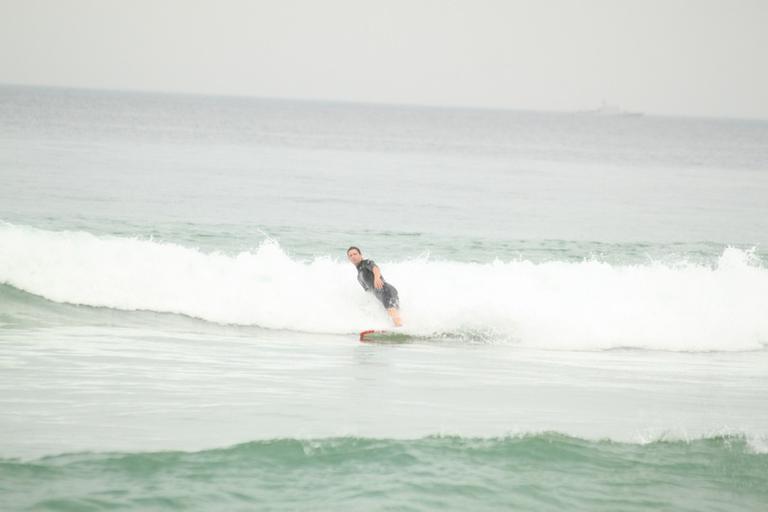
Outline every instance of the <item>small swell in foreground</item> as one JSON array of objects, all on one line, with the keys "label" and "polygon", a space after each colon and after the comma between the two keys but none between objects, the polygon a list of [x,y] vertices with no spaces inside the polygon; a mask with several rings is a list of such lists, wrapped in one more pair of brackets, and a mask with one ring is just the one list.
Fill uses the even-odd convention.
[{"label": "small swell in foreground", "polygon": [[[642,445],[585,441],[553,433],[508,438],[480,439],[441,437],[407,440],[346,438],[311,440],[282,439],[247,443],[229,448],[190,453],[180,452],[60,455],[27,462],[0,460],[0,486],[6,505],[14,509],[74,509],[119,507],[131,510],[237,508],[360,510],[406,507],[410,510],[526,509],[545,510],[689,510],[707,510],[726,499],[728,507],[741,510],[757,510],[768,501],[768,455],[753,453],[742,437],[722,437],[685,442],[658,442]],[[696,489],[696,493],[684,493],[679,489]]]}]

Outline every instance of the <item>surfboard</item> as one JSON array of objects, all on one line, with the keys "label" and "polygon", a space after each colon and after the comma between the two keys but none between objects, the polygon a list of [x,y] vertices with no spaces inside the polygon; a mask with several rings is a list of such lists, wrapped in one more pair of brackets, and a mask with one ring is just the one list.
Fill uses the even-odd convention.
[{"label": "surfboard", "polygon": [[360,332],[359,341],[364,342],[372,342],[395,343],[404,342],[412,339],[412,336],[401,332],[382,330],[367,330]]}]

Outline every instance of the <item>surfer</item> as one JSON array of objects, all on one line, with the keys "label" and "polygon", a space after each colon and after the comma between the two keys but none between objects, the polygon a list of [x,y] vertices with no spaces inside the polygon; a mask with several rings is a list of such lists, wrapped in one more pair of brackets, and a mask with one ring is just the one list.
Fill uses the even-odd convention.
[{"label": "surfer", "polygon": [[395,326],[402,326],[402,321],[399,312],[399,301],[397,289],[389,283],[385,282],[378,266],[371,260],[367,259],[363,259],[360,249],[352,245],[347,251],[347,256],[350,262],[356,266],[358,273],[357,278],[364,290],[372,292],[378,300],[382,302]]}]

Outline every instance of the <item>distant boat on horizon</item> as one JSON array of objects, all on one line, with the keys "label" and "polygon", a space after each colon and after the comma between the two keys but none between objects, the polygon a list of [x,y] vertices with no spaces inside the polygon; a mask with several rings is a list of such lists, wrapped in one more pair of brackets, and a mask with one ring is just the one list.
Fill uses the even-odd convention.
[{"label": "distant boat on horizon", "polygon": [[599,108],[579,111],[577,113],[597,116],[618,117],[639,117],[645,114],[641,112],[623,110],[619,106],[608,104],[603,100]]}]

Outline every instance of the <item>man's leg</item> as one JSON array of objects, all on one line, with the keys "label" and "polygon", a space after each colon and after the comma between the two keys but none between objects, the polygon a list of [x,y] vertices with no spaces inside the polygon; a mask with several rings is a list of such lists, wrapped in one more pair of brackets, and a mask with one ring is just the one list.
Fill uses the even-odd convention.
[{"label": "man's leg", "polygon": [[399,327],[402,326],[402,321],[400,316],[399,311],[397,308],[391,307],[393,308],[388,308],[387,311],[395,326]]}]

